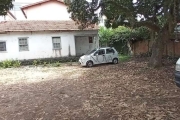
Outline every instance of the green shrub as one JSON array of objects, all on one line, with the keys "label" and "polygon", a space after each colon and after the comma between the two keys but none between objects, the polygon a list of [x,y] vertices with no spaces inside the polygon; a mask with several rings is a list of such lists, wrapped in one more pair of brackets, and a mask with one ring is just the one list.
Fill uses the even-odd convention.
[{"label": "green shrub", "polygon": [[21,66],[21,62],[17,60],[15,61],[13,61],[13,67],[20,67]]},{"label": "green shrub", "polygon": [[56,62],[51,65],[54,67],[60,67],[61,65],[61,63],[60,62]]},{"label": "green shrub", "polygon": [[2,62],[2,67],[5,68],[11,68],[13,65],[13,61],[11,60],[6,60]]},{"label": "green shrub", "polygon": [[17,60],[4,60],[6,61],[2,61],[0,64],[0,67],[7,68],[16,67],[20,67],[21,66],[21,62]]},{"label": "green shrub", "polygon": [[119,55],[119,58],[120,62],[125,62],[129,61],[131,57],[127,55]]},{"label": "green shrub", "polygon": [[2,62],[0,62],[0,68],[4,67],[3,66]]},{"label": "green shrub", "polygon": [[47,66],[47,62],[43,62],[43,66]]},{"label": "green shrub", "polygon": [[34,66],[37,66],[38,65],[38,61],[36,60],[34,60],[33,63]]},{"label": "green shrub", "polygon": [[127,45],[127,44],[129,41],[133,41],[133,42],[135,41],[146,40],[150,39],[150,30],[148,28],[144,27],[140,27],[132,29],[130,27],[120,26],[119,27],[115,29],[109,28],[108,29],[106,28],[101,27],[99,31],[99,36],[100,46],[111,46],[115,47],[118,52],[125,55],[129,53],[129,49]]},{"label": "green shrub", "polygon": [[38,65],[41,65],[42,63],[40,59],[38,59],[37,62]]}]

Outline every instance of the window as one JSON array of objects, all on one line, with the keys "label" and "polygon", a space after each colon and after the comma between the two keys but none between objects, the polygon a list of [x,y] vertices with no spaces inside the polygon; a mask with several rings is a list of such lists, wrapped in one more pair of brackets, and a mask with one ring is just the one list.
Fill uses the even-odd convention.
[{"label": "window", "polygon": [[116,52],[114,50],[109,48],[110,49],[106,49],[106,54],[114,54]]},{"label": "window", "polygon": [[19,51],[28,51],[29,49],[28,45],[28,41],[27,38],[19,38]]},{"label": "window", "polygon": [[89,43],[93,43],[93,38],[91,37],[89,37]]},{"label": "window", "polygon": [[103,49],[98,50],[95,54],[96,55],[104,55],[105,54],[105,50]]},{"label": "window", "polygon": [[61,49],[61,38],[59,37],[53,37],[52,40],[53,45],[53,49]]},{"label": "window", "polygon": [[6,51],[6,42],[0,42],[0,51]]}]

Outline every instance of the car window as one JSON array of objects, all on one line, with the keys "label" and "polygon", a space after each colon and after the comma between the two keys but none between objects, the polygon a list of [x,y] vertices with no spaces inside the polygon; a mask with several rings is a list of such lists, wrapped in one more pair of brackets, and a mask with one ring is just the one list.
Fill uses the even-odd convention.
[{"label": "car window", "polygon": [[105,54],[105,50],[104,49],[100,49],[98,55],[102,55]]},{"label": "car window", "polygon": [[106,54],[112,54],[116,52],[112,49],[110,48],[109,48],[107,49],[106,50]]},{"label": "car window", "polygon": [[104,55],[105,54],[105,50],[103,49],[98,50],[97,53],[96,51],[94,55]]},{"label": "car window", "polygon": [[97,49],[93,49],[93,50],[86,54],[89,55],[95,52],[96,50]]}]

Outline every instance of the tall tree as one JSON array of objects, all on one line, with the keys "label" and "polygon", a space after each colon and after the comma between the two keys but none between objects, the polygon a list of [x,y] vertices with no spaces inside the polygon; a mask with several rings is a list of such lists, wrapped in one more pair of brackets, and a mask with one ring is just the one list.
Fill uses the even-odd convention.
[{"label": "tall tree", "polygon": [[151,29],[155,34],[155,36],[152,49],[152,55],[150,59],[149,65],[154,66],[152,67],[157,67],[162,65],[163,47],[166,43],[169,37],[169,34],[174,31],[174,29],[177,23],[180,19],[180,0],[92,0],[92,2],[89,2],[85,0],[65,0],[65,2],[68,6],[68,10],[71,14],[72,19],[76,21],[84,27],[86,27],[90,25],[98,22],[98,18],[97,11],[100,7],[101,11],[101,15],[105,15],[107,17],[106,26],[115,28],[125,22],[129,22],[133,27],[138,26],[145,26]]},{"label": "tall tree", "polygon": [[11,3],[15,0],[0,0],[0,16],[3,16],[7,14],[7,11],[13,8],[13,4]]}]

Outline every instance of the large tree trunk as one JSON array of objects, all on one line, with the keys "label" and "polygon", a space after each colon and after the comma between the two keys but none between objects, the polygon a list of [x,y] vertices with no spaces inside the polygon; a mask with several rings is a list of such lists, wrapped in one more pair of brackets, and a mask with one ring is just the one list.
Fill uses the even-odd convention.
[{"label": "large tree trunk", "polygon": [[164,46],[166,43],[169,37],[169,33],[167,27],[164,27],[164,29],[162,29],[159,33],[152,46],[152,54],[148,65],[151,67],[158,68],[156,67],[161,67],[162,65],[162,59],[164,51]]}]

